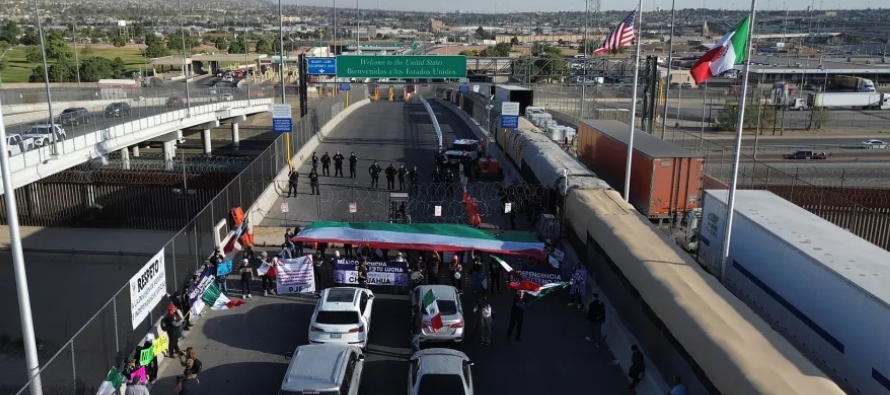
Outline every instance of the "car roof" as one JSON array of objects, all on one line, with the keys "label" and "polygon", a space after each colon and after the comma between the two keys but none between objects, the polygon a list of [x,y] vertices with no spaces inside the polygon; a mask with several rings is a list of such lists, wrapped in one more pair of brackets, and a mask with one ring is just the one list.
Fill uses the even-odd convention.
[{"label": "car roof", "polygon": [[300,391],[305,389],[328,390],[339,386],[339,382],[349,358],[350,353],[356,351],[355,347],[347,345],[331,344],[322,344],[320,345],[305,345],[298,347],[283,379],[281,388],[286,391]]},{"label": "car roof", "polygon": [[320,310],[327,311],[355,311],[358,303],[360,294],[362,291],[354,287],[333,287],[324,290],[320,298]]},{"label": "car roof", "polygon": [[462,376],[463,362],[469,362],[467,355],[459,351],[442,348],[434,348],[419,351],[412,355],[411,360],[419,360],[421,363],[421,371],[425,374],[458,374]]},{"label": "car roof", "polygon": [[427,291],[432,290],[438,300],[443,300],[456,301],[460,299],[457,296],[457,292],[455,287],[447,285],[422,285],[417,287],[421,298]]},{"label": "car roof", "polygon": [[[46,124],[35,124],[31,126],[33,127],[31,128],[49,128],[53,126],[54,125]],[[59,126],[58,124],[54,124],[55,126]]]},{"label": "car roof", "polygon": [[455,140],[454,140],[453,144],[461,144],[461,145],[465,144],[469,145],[470,144],[478,143],[478,140],[468,139],[457,139]]}]

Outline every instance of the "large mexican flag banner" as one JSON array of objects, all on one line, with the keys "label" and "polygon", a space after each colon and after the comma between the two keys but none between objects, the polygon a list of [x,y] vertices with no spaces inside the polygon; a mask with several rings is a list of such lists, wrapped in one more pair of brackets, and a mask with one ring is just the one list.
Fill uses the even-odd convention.
[{"label": "large mexican flag banner", "polygon": [[538,240],[534,233],[514,231],[491,231],[464,225],[450,224],[409,224],[379,223],[353,223],[321,221],[313,223],[306,227],[291,240],[297,242],[344,243],[383,249],[408,249],[447,252],[474,250],[498,254],[525,255],[543,259],[544,243]]}]

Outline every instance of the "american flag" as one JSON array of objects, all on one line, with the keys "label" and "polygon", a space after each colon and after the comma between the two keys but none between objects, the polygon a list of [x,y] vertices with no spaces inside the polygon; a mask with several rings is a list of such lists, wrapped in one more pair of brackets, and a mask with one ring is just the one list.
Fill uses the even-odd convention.
[{"label": "american flag", "polygon": [[622,47],[630,45],[633,42],[635,35],[634,25],[636,12],[634,11],[624,18],[617,26],[607,37],[600,48],[594,51],[594,54],[599,54],[618,49]]}]

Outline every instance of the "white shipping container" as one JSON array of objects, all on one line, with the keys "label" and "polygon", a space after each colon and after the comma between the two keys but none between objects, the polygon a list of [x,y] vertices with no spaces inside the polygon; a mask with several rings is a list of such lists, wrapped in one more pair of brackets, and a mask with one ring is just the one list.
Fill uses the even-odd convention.
[{"label": "white shipping container", "polygon": [[[864,394],[890,394],[890,289],[890,253],[823,219],[767,191],[741,190],[737,192],[731,244],[724,285],[750,306],[801,350],[846,390]],[[709,190],[705,192],[698,258],[706,268],[714,273],[720,272],[720,252],[725,225],[727,190]]]}]

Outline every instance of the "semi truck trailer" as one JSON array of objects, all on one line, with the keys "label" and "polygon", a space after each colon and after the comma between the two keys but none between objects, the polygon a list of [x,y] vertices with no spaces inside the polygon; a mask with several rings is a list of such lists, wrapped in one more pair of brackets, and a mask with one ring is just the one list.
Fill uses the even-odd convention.
[{"label": "semi truck trailer", "polygon": [[735,199],[735,211],[728,257],[724,264],[721,253],[724,237],[728,192],[724,190],[706,190],[704,194],[698,244],[698,258],[703,267],[719,276],[722,270],[724,285],[757,312],[846,390],[850,393],[865,394],[890,394],[890,344],[887,340],[890,314],[890,253],[838,226],[768,191],[758,190],[738,190]]},{"label": "semi truck trailer", "polygon": [[890,109],[890,94],[878,92],[819,92],[805,97],[793,98],[788,98],[788,105],[789,109],[802,111],[813,107],[818,108],[858,109],[875,110],[885,110]]}]

